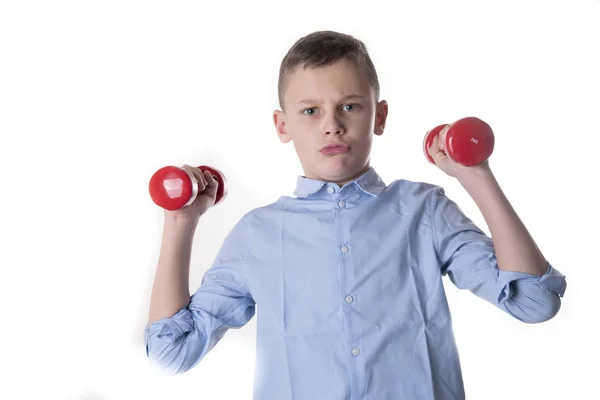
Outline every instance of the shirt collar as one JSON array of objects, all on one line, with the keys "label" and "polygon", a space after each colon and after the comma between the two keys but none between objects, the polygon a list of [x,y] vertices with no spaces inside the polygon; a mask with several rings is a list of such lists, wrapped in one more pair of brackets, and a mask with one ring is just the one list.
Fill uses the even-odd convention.
[{"label": "shirt collar", "polygon": [[[347,186],[354,185],[366,193],[375,197],[381,193],[386,187],[386,185],[372,166],[368,170],[354,180],[348,183],[343,187]],[[307,178],[304,176],[298,176],[296,188],[294,195],[299,198],[304,198],[317,193],[318,192],[328,185],[339,186],[335,183],[324,181]]]}]

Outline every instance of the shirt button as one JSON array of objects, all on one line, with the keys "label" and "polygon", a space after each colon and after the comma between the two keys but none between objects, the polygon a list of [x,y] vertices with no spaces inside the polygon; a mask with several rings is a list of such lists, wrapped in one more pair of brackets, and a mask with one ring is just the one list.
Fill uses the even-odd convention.
[{"label": "shirt button", "polygon": [[327,192],[331,194],[332,193],[336,190],[332,187],[328,187]]},{"label": "shirt button", "polygon": [[358,348],[354,348],[352,349],[352,353],[354,356],[358,356],[360,354],[360,350]]},{"label": "shirt button", "polygon": [[349,251],[347,250],[349,250],[347,246],[342,246],[341,249],[342,252],[345,253]]},{"label": "shirt button", "polygon": [[345,206],[345,201],[341,200],[342,201],[339,201],[338,205],[340,206],[338,207],[342,207],[341,208]]},{"label": "shirt button", "polygon": [[353,297],[349,295],[347,297],[346,295],[345,301],[349,304],[353,302]]}]

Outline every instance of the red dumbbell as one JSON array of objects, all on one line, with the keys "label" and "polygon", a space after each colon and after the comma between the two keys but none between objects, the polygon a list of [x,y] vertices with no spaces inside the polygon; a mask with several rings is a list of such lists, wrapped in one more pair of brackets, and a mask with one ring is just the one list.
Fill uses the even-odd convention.
[{"label": "red dumbbell", "polygon": [[[196,178],[189,172],[185,169],[173,166],[165,166],[154,173],[149,182],[149,189],[150,195],[154,203],[163,208],[169,210],[176,210],[189,205],[195,200],[198,193],[198,186]],[[221,171],[211,167],[202,165],[198,167],[203,173],[206,169],[215,177],[218,183],[216,197],[214,205],[221,203],[227,197],[227,183],[225,178]]]},{"label": "red dumbbell", "polygon": [[444,124],[437,126],[426,133],[423,143],[424,154],[431,164],[435,164],[433,158],[429,155],[428,150],[432,143],[435,136],[440,135],[440,147],[450,159],[465,166],[470,167],[485,162],[491,155],[493,151],[495,141],[493,132],[490,126],[485,122],[475,117],[467,117],[458,120],[451,124]]}]

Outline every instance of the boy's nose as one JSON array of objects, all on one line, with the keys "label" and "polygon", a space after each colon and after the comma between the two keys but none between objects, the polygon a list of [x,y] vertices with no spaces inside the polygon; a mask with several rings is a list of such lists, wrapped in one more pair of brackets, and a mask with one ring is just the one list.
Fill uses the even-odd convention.
[{"label": "boy's nose", "polygon": [[344,126],[337,121],[332,121],[326,125],[324,130],[326,134],[341,134],[345,132]]},{"label": "boy's nose", "polygon": [[340,120],[338,115],[332,114],[327,115],[324,121],[323,131],[328,135],[333,134],[342,134],[345,132],[345,128],[343,124]]}]

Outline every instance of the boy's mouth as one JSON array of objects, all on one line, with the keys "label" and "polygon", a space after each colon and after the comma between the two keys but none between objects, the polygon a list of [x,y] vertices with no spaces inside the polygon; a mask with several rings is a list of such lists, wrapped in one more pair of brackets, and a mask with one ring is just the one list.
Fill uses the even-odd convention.
[{"label": "boy's mouth", "polygon": [[345,153],[349,151],[349,147],[347,145],[341,144],[331,144],[326,146],[321,149],[321,152],[328,155],[332,155]]}]

